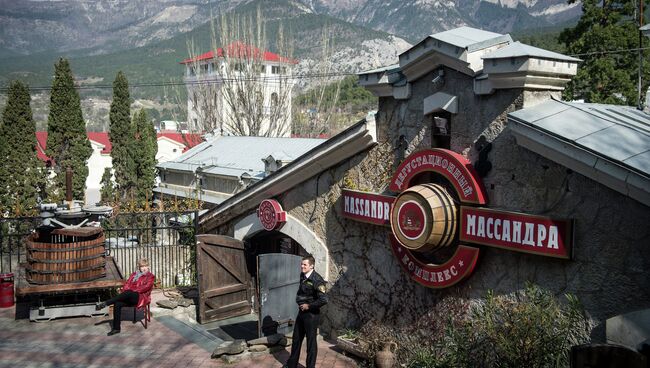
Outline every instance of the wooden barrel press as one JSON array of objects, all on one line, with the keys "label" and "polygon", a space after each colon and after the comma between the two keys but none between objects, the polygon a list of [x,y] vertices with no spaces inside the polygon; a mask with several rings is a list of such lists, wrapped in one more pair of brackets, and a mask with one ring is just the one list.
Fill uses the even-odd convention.
[{"label": "wooden barrel press", "polygon": [[26,241],[27,257],[26,278],[28,282],[36,284],[54,284],[90,281],[106,276],[105,243],[102,227],[83,227],[70,229],[57,229],[50,232],[39,232],[29,235]]}]

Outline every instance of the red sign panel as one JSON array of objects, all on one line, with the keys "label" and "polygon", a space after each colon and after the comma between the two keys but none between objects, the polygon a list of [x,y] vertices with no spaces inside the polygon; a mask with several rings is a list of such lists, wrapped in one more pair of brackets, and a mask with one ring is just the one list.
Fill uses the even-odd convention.
[{"label": "red sign panel", "polygon": [[572,234],[572,220],[558,220],[549,218],[518,213],[494,210],[486,208],[476,208],[461,206],[461,221],[460,240],[495,247],[516,251],[568,259],[571,258]]},{"label": "red sign panel", "polygon": [[426,228],[425,220],[426,221],[425,209],[416,201],[411,200],[403,203],[399,206],[398,210],[399,226],[397,227],[404,237],[410,240],[416,240],[422,236]]},{"label": "red sign panel", "polygon": [[390,235],[393,252],[403,270],[408,273],[410,278],[426,287],[435,288],[445,288],[453,285],[461,281],[471,274],[477,262],[479,252],[478,248],[459,245],[453,256],[443,264],[439,265],[431,264],[426,264],[415,258],[409,250],[401,245],[394,235]]},{"label": "red sign panel", "polygon": [[361,192],[345,189],[342,192],[343,217],[360,221],[380,225],[390,226],[390,209],[395,197],[387,196],[371,193]]},{"label": "red sign panel", "polygon": [[461,201],[465,203],[483,204],[487,204],[487,197],[481,185],[476,178],[478,178],[470,162],[461,155],[449,150],[441,149],[426,149],[412,154],[403,162],[400,165],[392,177],[389,189],[395,192],[400,192],[408,188],[411,180],[418,174],[425,172],[435,172],[444,176],[453,186],[458,194]]},{"label": "red sign panel", "polygon": [[261,202],[258,208],[257,214],[264,229],[270,231],[278,229],[282,227],[286,221],[286,212],[282,208],[280,204],[276,200],[270,199],[266,199]]}]

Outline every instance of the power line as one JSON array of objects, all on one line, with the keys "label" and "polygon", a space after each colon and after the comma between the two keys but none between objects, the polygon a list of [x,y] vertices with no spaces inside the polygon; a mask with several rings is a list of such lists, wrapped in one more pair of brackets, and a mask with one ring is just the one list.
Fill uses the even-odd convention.
[{"label": "power line", "polygon": [[634,52],[638,51],[649,50],[650,48],[650,47],[644,47],[640,48],[632,48],[628,49],[612,50],[608,50],[591,52],[585,53],[568,55],[573,57],[582,56],[596,55],[607,54],[617,53]]},{"label": "power line", "polygon": [[[134,88],[145,87],[165,87],[195,85],[205,85],[236,81],[239,82],[248,82],[252,81],[271,82],[320,78],[355,76],[363,72],[342,72],[322,73],[304,74],[280,76],[262,77],[230,78],[205,78],[189,81],[176,81],[160,82],[138,83],[130,83],[130,87]],[[639,48],[634,48],[614,50],[606,50],[575,54],[568,55],[574,57],[634,52],[650,50],[650,47],[643,47]],[[80,85],[74,86],[78,90],[109,89],[113,88],[112,84],[99,84],[97,85]],[[30,87],[30,91],[47,91],[51,90],[51,86],[38,86],[34,87]],[[0,86],[0,92],[7,92],[9,88],[8,86]]]},{"label": "power line", "polygon": [[[214,78],[200,78],[196,80],[182,81],[155,82],[143,83],[130,83],[129,88],[146,87],[164,87],[194,85],[204,85],[217,84],[227,82],[252,82],[256,81],[265,82],[277,82],[293,80],[302,80],[306,79],[356,76],[358,72],[335,72],[331,73],[307,74],[264,77],[226,78],[212,77]],[[78,90],[109,89],[113,88],[112,84],[99,84],[97,85],[80,85],[74,86]],[[48,91],[52,89],[52,86],[38,86],[34,87],[29,87],[30,91]],[[8,87],[0,87],[0,91],[5,92],[10,88]]]}]

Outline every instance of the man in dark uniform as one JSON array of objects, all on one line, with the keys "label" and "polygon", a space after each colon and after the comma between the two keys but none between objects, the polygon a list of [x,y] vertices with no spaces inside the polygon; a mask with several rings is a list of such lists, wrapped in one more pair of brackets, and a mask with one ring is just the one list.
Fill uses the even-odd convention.
[{"label": "man in dark uniform", "polygon": [[319,323],[320,308],[327,303],[325,281],[314,269],[315,259],[311,256],[302,257],[301,268],[300,285],[296,297],[296,301],[299,307],[299,311],[296,320],[293,331],[291,354],[285,366],[288,368],[296,368],[298,363],[303,338],[306,336],[307,344],[307,353],[306,364],[307,368],[315,368],[315,364],[317,355],[317,347],[316,336]]}]

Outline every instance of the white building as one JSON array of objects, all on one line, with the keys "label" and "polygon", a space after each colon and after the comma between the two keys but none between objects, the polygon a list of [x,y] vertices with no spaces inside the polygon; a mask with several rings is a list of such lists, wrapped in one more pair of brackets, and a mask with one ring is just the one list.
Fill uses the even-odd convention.
[{"label": "white building", "polygon": [[[207,131],[213,129],[214,135],[249,135],[289,137],[291,133],[291,90],[294,84],[291,76],[292,66],[298,62],[268,51],[262,51],[252,46],[234,42],[225,49],[219,48],[181,62],[185,67],[185,81],[188,92],[188,111],[187,122],[191,131]],[[259,134],[252,132],[236,132],[229,128],[235,125],[233,106],[235,98],[231,97],[234,93],[243,96],[247,103],[247,107],[237,106],[237,114],[247,111],[262,115]],[[226,93],[226,89],[233,92]],[[243,129],[249,131],[248,127]]]},{"label": "white building", "polygon": [[[112,168],[112,161],[111,154],[112,146],[107,132],[88,132],[87,135],[92,147],[92,153],[87,162],[89,171],[86,181],[85,204],[94,204],[100,201],[101,179],[106,168]],[[201,136],[197,134],[186,134],[174,132],[163,132],[157,134],[158,150],[156,157],[157,162],[160,163],[177,158],[190,148],[199,144],[202,140]],[[47,138],[47,132],[36,132],[37,142],[37,157],[47,164],[50,159],[45,154]]]}]

